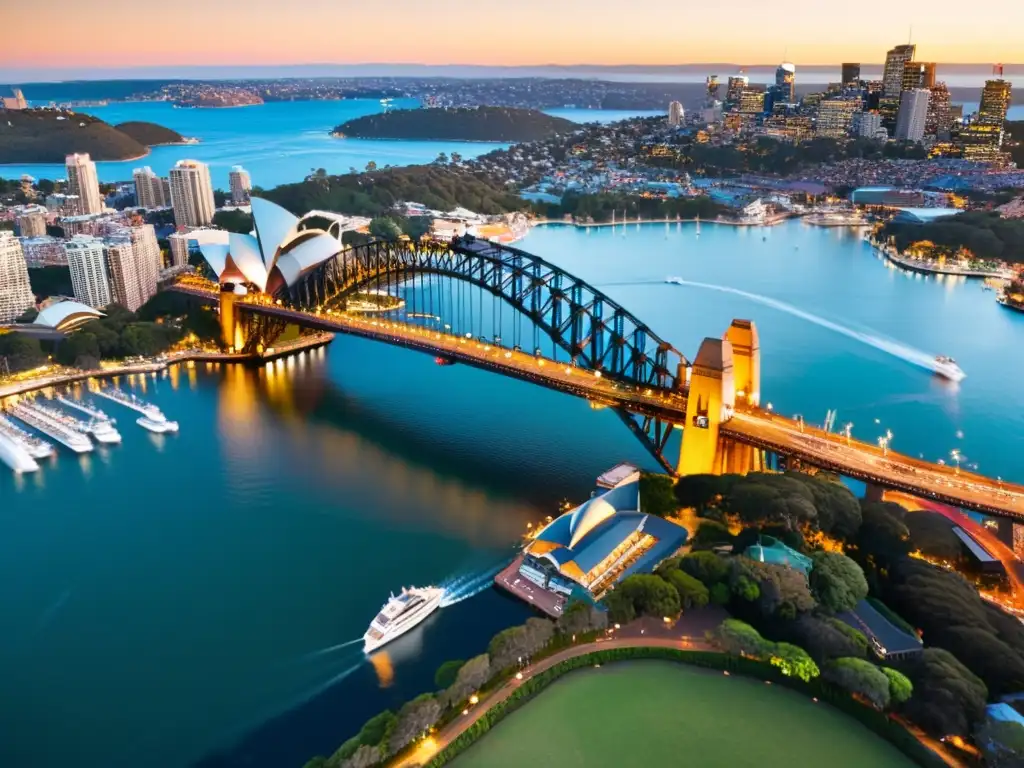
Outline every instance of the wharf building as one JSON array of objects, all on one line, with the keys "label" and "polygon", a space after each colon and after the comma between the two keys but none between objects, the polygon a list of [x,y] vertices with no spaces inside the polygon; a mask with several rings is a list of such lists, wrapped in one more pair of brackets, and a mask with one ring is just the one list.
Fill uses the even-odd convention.
[{"label": "wharf building", "polygon": [[241,166],[233,166],[229,174],[229,184],[231,200],[234,205],[239,206],[244,205],[249,203],[252,186],[250,174]]},{"label": "wharf building", "polygon": [[159,177],[150,167],[148,166],[133,170],[133,178],[135,186],[135,194],[137,206],[149,210],[167,208],[171,206],[170,184],[168,179]]},{"label": "wharf building", "polygon": [[81,215],[97,214],[101,213],[103,208],[96,167],[88,154],[76,154],[66,155],[66,170],[69,194],[77,196],[78,200],[77,213]]},{"label": "wharf building", "polygon": [[930,94],[928,89],[921,88],[902,91],[895,134],[895,139],[913,142],[919,142],[924,137],[927,118],[928,103]]},{"label": "wharf building", "polygon": [[215,210],[213,190],[208,165],[192,160],[180,160],[169,172],[171,200],[176,225],[180,227],[201,227],[211,224]]},{"label": "wharf building", "polygon": [[0,323],[9,323],[16,319],[27,309],[34,306],[35,301],[30,285],[27,268],[20,241],[10,231],[0,231]]},{"label": "wharf building", "polygon": [[499,584],[516,594],[516,577],[529,583],[529,594],[539,589],[551,596],[553,602],[580,590],[597,599],[629,574],[652,571],[660,561],[678,551],[689,535],[684,527],[641,511],[639,488],[640,471],[630,465],[619,465],[603,475],[599,482],[597,495],[548,524],[526,546],[518,562],[518,575],[509,582],[510,574],[500,576]]}]

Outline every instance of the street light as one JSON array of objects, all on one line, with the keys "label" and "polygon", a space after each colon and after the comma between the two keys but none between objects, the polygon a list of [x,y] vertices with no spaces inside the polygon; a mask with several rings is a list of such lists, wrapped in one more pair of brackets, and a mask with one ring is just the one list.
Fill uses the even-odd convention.
[{"label": "street light", "polygon": [[847,423],[844,427],[844,432],[848,446],[851,442],[851,434],[853,426],[853,423]]},{"label": "street light", "polygon": [[956,464],[955,474],[959,474],[960,465],[961,459],[961,455],[959,449],[954,449],[950,452],[950,456]]}]

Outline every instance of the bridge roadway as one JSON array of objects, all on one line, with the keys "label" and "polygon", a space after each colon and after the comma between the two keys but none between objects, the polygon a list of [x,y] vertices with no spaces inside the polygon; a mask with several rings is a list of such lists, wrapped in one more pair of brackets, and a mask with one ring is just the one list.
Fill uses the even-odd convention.
[{"label": "bridge roadway", "polygon": [[[816,467],[879,486],[974,511],[1024,522],[1024,487],[880,449],[873,444],[839,436],[761,409],[741,405],[719,431],[722,437],[796,459]],[[314,329],[346,333],[418,350],[530,382],[611,407],[621,407],[633,413],[657,417],[680,426],[685,425],[687,393],[632,386],[601,377],[598,373],[530,354],[415,325],[387,320],[382,316],[348,314],[330,310],[317,313],[294,310],[250,296],[239,307]],[[176,286],[178,290],[215,301],[216,293]]]}]

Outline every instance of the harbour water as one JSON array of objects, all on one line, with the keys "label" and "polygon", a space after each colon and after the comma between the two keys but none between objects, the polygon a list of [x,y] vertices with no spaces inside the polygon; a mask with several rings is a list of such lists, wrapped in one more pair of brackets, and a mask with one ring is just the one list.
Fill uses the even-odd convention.
[{"label": "harbour water", "polygon": [[[253,370],[227,366],[176,367],[165,375],[118,382],[182,423],[176,436],[124,429],[124,443],[80,458],[62,450],[31,477],[0,472],[0,580],[7,586],[0,615],[1,765],[175,768],[200,761],[207,767],[299,768],[310,755],[330,752],[368,717],[432,686],[433,672],[443,660],[475,656],[495,631],[529,616],[527,608],[487,587],[488,574],[508,560],[527,523],[553,513],[562,498],[583,499],[599,472],[622,459],[652,465],[640,445],[610,411],[593,411],[586,402],[459,365],[438,367],[429,356],[341,336],[331,346]],[[852,232],[792,223],[769,229],[702,225],[653,224],[595,228],[541,227],[519,244],[600,286],[692,358],[702,337],[720,335],[734,317],[754,318],[761,334],[764,403],[819,424],[830,407],[865,440],[893,430],[893,449],[934,459],[955,449],[987,473],[1023,481],[1024,423],[1020,386],[1024,315],[1003,310],[978,283],[903,274],[884,263]],[[445,608],[369,665],[356,641],[392,589],[445,582],[466,599]],[[905,348],[955,357],[968,376],[958,387],[938,379],[894,351]],[[666,275],[743,292],[664,284]],[[813,318],[857,331],[846,335]]]},{"label": "harbour water", "polygon": [[[382,111],[379,100],[363,99],[339,101],[274,102],[255,106],[227,108],[175,108],[170,102],[132,102],[80,108],[81,112],[94,115],[113,125],[128,121],[147,121],[171,128],[185,137],[200,139],[198,144],[154,147],[146,158],[117,162],[101,162],[96,165],[100,181],[109,182],[131,180],[133,168],[147,165],[162,176],[180,159],[195,159],[210,165],[214,188],[227,189],[230,167],[241,164],[250,172],[254,184],[266,188],[298,181],[319,167],[331,174],[344,174],[352,168],[362,171],[371,160],[379,167],[430,163],[441,153],[458,153],[468,160],[506,144],[482,142],[373,140],[331,137],[331,129],[348,120]],[[0,165],[0,178],[17,178],[23,174],[52,179],[65,178],[64,166],[53,164]],[[578,122],[622,120],[635,112],[607,110],[561,109],[551,113]],[[394,108],[410,108],[419,104],[413,99],[393,101]]]}]

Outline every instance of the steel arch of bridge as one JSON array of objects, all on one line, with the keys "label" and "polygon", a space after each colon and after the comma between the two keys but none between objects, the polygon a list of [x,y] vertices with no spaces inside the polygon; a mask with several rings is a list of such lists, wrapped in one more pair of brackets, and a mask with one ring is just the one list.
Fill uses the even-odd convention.
[{"label": "steel arch of bridge", "polygon": [[[525,315],[560,348],[569,354],[575,364],[625,385],[673,391],[685,389],[688,360],[669,343],[657,336],[639,319],[595,287],[547,261],[519,249],[467,236],[448,242],[375,241],[345,249],[300,277],[293,285],[281,290],[276,297],[293,309],[312,311],[379,284],[399,284],[421,273],[459,279],[483,289]],[[674,425],[657,417],[636,415],[618,406],[619,415],[666,470],[675,471],[663,454]]]}]

